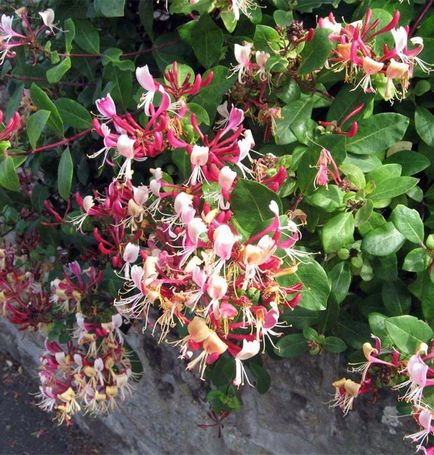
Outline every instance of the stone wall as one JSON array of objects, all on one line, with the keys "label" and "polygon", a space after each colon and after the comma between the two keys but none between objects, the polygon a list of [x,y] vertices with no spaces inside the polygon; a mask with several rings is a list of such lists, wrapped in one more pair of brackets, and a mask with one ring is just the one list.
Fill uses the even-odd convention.
[{"label": "stone wall", "polygon": [[[391,397],[383,397],[374,404],[364,397],[355,402],[355,410],[345,417],[337,409],[329,409],[325,402],[330,400],[332,391],[331,382],[344,372],[337,356],[333,355],[278,361],[267,360],[267,368],[274,379],[271,390],[263,396],[250,387],[244,388],[242,412],[227,417],[221,439],[216,428],[200,429],[197,424],[208,423],[204,384],[192,374],[185,371],[183,362],[177,359],[177,351],[166,345],[157,345],[150,335],[143,336],[131,332],[127,340],[138,352],[144,365],[144,376],[137,385],[135,395],[118,410],[109,416],[100,418],[80,417],[76,423],[105,446],[105,454],[178,455],[200,453],[226,455],[244,454],[255,455],[337,455],[406,454],[414,452],[414,447],[402,440],[404,433],[417,431],[410,418],[398,418]],[[42,339],[36,335],[18,331],[14,326],[0,319],[0,347],[14,355],[36,378],[36,368],[41,350]]]}]

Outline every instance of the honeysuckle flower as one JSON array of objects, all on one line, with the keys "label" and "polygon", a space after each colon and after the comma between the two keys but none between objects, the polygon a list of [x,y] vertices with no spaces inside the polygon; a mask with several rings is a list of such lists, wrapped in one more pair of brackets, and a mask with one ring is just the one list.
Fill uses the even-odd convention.
[{"label": "honeysuckle flower", "polygon": [[257,66],[258,64],[258,69],[256,73],[259,77],[263,81],[267,80],[266,63],[267,63],[270,56],[270,54],[264,51],[256,51],[255,56]]},{"label": "honeysuckle flower", "polygon": [[123,255],[123,260],[125,261],[124,272],[124,276],[129,279],[130,265],[137,261],[137,259],[140,251],[140,247],[141,246],[130,243],[128,243],[125,248]]},{"label": "honeysuckle flower", "polygon": [[251,358],[258,354],[260,349],[260,344],[258,340],[254,340],[250,341],[243,339],[243,344],[242,348],[239,353],[235,356],[236,372],[233,384],[237,387],[244,385],[244,380],[246,380],[249,385],[252,386],[250,382],[242,362]]},{"label": "honeysuckle flower", "polygon": [[54,33],[54,28],[58,28],[54,26],[54,24],[55,14],[53,9],[49,8],[41,12],[38,13],[41,17],[45,26],[50,29],[51,32]]},{"label": "honeysuckle flower", "polygon": [[158,90],[158,86],[151,75],[147,64],[146,66],[136,68],[136,78],[139,83],[147,92],[146,94],[142,95],[138,108],[144,107],[145,114],[150,116],[150,105],[152,104],[154,97]]},{"label": "honeysuckle flower", "polygon": [[336,389],[335,396],[334,400],[331,402],[330,407],[340,407],[342,410],[344,415],[348,414],[351,409],[352,411],[354,399],[358,396],[361,388],[361,384],[355,382],[349,379],[343,378],[339,380],[334,382],[333,385]]},{"label": "honeysuckle flower", "polygon": [[10,40],[15,37],[22,38],[26,38],[24,35],[20,34],[13,30],[12,25],[13,21],[13,17],[2,14],[0,21],[0,42],[2,41],[8,44]]},{"label": "honeysuckle flower", "polygon": [[424,390],[427,386],[434,386],[434,380],[427,377],[429,366],[425,363],[421,357],[421,352],[426,352],[425,347],[422,345],[422,351],[419,349],[417,353],[410,357],[406,367],[400,372],[408,375],[409,379],[406,381],[393,387],[395,389],[408,388],[403,396],[406,401],[410,401],[419,406],[422,402]]},{"label": "honeysuckle flower", "polygon": [[342,24],[338,23],[332,13],[330,13],[327,17],[323,18],[321,16],[318,20],[318,27],[321,28],[325,28],[331,30],[335,35],[339,35],[341,32],[342,28]]},{"label": "honeysuckle flower", "polygon": [[96,106],[103,119],[109,119],[113,118],[116,114],[116,106],[109,92],[104,98],[97,99],[95,102]]},{"label": "honeysuckle flower", "polygon": [[237,176],[236,172],[232,171],[228,166],[224,166],[220,171],[218,177],[218,183],[221,188],[223,192],[229,193],[235,180]]},{"label": "honeysuckle flower", "polygon": [[190,177],[188,183],[195,186],[198,182],[202,182],[205,177],[201,168],[201,167],[206,165],[208,161],[209,153],[209,147],[203,146],[194,145],[191,152],[190,159],[192,167],[192,172]]},{"label": "honeysuckle flower", "polygon": [[240,17],[240,12],[246,16],[249,17],[251,16],[250,11],[256,9],[258,6],[254,0],[231,0],[233,14],[236,21],[238,21]]},{"label": "honeysuckle flower", "polygon": [[250,152],[254,146],[255,142],[252,134],[250,130],[245,130],[243,133],[243,139],[238,140],[237,144],[239,149],[239,154],[238,159],[235,164],[240,170],[244,178],[246,178],[246,175],[251,175],[253,171],[241,162],[246,158],[252,163],[252,157],[250,156]]},{"label": "honeysuckle flower", "polygon": [[224,262],[230,259],[232,253],[232,249],[238,238],[232,231],[228,225],[224,224],[216,228],[213,234],[213,239],[214,243],[213,248],[214,253]]},{"label": "honeysuckle flower", "polygon": [[135,139],[131,139],[125,134],[121,134],[118,139],[116,145],[118,154],[126,158],[119,171],[118,178],[125,177],[126,180],[131,180],[133,172],[132,167],[132,162],[135,155],[134,151]]},{"label": "honeysuckle flower", "polygon": [[238,80],[242,85],[244,75],[250,70],[251,66],[250,58],[252,46],[252,43],[248,43],[244,45],[235,44],[234,49],[234,54],[235,58],[238,63],[233,69],[233,74],[238,73]]},{"label": "honeysuckle flower", "polygon": [[420,450],[427,439],[428,439],[429,435],[434,433],[434,427],[432,424],[433,415],[431,410],[424,408],[418,410],[417,420],[419,424],[422,428],[422,430],[412,434],[404,436],[405,439],[410,439],[414,442],[418,442],[417,450]]},{"label": "honeysuckle flower", "polygon": [[372,85],[371,76],[380,72],[384,68],[384,63],[378,62],[374,60],[370,57],[367,56],[362,59],[363,60],[362,67],[365,74],[360,80],[357,84],[352,90],[356,90],[357,88],[361,86],[365,93],[369,93],[376,92]]},{"label": "honeysuckle flower", "polygon": [[409,65],[405,63],[399,62],[392,58],[386,70],[386,74],[387,82],[386,80],[385,98],[389,99],[393,97],[395,92],[395,87],[393,83],[393,79],[399,79],[402,89],[402,97],[404,97],[408,87],[408,82],[410,77],[409,73],[410,69]]},{"label": "honeysuckle flower", "polygon": [[82,230],[82,226],[84,222],[91,213],[92,215],[92,209],[95,205],[95,202],[92,196],[88,195],[89,196],[85,196],[82,200],[82,208],[84,212],[84,213],[75,217],[71,217],[70,220],[73,224],[77,226],[77,229],[81,231]]},{"label": "honeysuckle flower", "polygon": [[391,367],[395,366],[390,362],[382,360],[377,357],[381,352],[381,345],[379,339],[375,337],[376,339],[376,348],[372,347],[371,343],[368,342],[364,343],[362,348],[364,356],[367,361],[363,363],[357,367],[353,367],[350,371],[355,372],[361,372],[362,374],[361,383],[365,382],[367,374],[369,370],[372,365],[382,365]]},{"label": "honeysuckle flower", "polygon": [[207,307],[206,306],[205,312],[208,313],[211,307],[212,308],[214,315],[217,316],[219,315],[218,306],[219,302],[226,294],[228,290],[227,282],[225,278],[217,274],[213,274],[209,278],[207,282],[207,292],[208,296],[212,299]]},{"label": "honeysuckle flower", "polygon": [[[433,65],[426,62],[417,57],[422,51],[424,48],[424,43],[422,37],[413,37],[408,40],[409,28],[400,26],[398,29],[392,29],[391,32],[395,42],[395,46],[394,50],[402,62],[407,64],[412,67],[417,64],[425,73],[431,73]],[[416,46],[414,49],[408,49],[408,42]]]}]

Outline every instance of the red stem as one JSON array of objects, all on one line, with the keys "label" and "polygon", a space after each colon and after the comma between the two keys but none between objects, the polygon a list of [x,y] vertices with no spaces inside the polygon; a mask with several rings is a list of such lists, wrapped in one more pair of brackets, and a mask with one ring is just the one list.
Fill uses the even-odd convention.
[{"label": "red stem", "polygon": [[417,18],[412,26],[409,35],[411,38],[426,15],[433,4],[434,0],[428,0],[424,7]]},{"label": "red stem", "polygon": [[33,150],[24,152],[12,153],[8,154],[11,156],[22,156],[39,153],[48,150],[53,149],[58,147],[69,143],[83,137],[91,132],[93,128],[89,128],[68,138],[65,138],[57,142],[39,147]]}]

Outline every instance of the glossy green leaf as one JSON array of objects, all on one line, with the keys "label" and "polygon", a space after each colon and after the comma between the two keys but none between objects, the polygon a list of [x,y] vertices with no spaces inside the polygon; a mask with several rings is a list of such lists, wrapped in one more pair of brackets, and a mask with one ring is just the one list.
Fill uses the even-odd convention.
[{"label": "glossy green leaf", "polygon": [[297,271],[285,276],[278,278],[278,282],[284,286],[290,286],[299,283],[303,283],[303,288],[301,292],[302,297],[298,307],[304,308],[309,310],[318,311],[323,310],[326,308],[331,289],[329,281],[326,273],[319,263],[313,260],[305,260],[299,263]]},{"label": "glossy green leaf", "polygon": [[75,37],[75,43],[82,49],[87,52],[91,54],[99,54],[100,50],[100,36],[98,31],[95,27],[90,21],[86,20],[75,21],[75,28],[76,32]]},{"label": "glossy green leaf", "polygon": [[30,89],[30,93],[32,100],[36,105],[40,109],[49,110],[51,114],[47,122],[47,125],[60,136],[63,136],[64,125],[57,108],[44,91],[40,87],[33,83]]},{"label": "glossy green leaf", "polygon": [[406,131],[409,124],[409,119],[403,115],[395,113],[381,113],[359,121],[359,127],[358,132],[354,137],[347,140],[347,150],[353,153],[360,154],[370,154],[376,152],[385,150],[395,143],[402,139]]},{"label": "glossy green leaf", "polygon": [[292,358],[300,356],[308,352],[308,346],[306,340],[302,334],[290,334],[279,339],[274,350],[274,351],[278,356],[286,358]]},{"label": "glossy green leaf", "polygon": [[432,263],[433,259],[426,249],[422,248],[415,248],[409,252],[406,256],[404,260],[403,267],[402,265],[403,270],[411,272],[422,272],[426,270]]},{"label": "glossy green leaf", "polygon": [[335,45],[328,37],[330,35],[331,31],[327,29],[316,28],[314,38],[306,44],[302,52],[301,51],[302,62],[299,68],[299,73],[304,75],[316,70],[321,69],[326,61]]},{"label": "glossy green leaf", "polygon": [[13,191],[20,191],[20,185],[19,180],[17,175],[12,157],[8,156],[3,156],[5,157],[0,158],[0,185],[8,190]]},{"label": "glossy green leaf", "polygon": [[393,344],[402,352],[410,355],[415,353],[420,346],[421,343],[427,343],[433,336],[433,332],[429,325],[413,316],[408,315],[386,318],[385,327],[387,332]]},{"label": "glossy green leaf", "polygon": [[322,345],[325,350],[329,352],[335,353],[339,353],[344,352],[347,348],[347,346],[345,342],[340,338],[332,336],[328,336],[330,337],[326,337]]},{"label": "glossy green leaf", "polygon": [[416,130],[419,135],[423,141],[427,144],[432,147],[434,146],[434,116],[429,110],[421,106],[417,106],[415,113],[415,122]]},{"label": "glossy green leaf", "polygon": [[72,48],[72,43],[75,37],[75,25],[72,19],[68,18],[69,19],[66,19],[64,23],[65,42],[65,46],[66,54],[70,52]]},{"label": "glossy green leaf", "polygon": [[69,148],[66,148],[63,152],[61,158],[59,162],[58,171],[58,180],[57,184],[59,193],[63,199],[67,200],[70,195],[72,182],[73,172],[73,163]]},{"label": "glossy green leaf", "polygon": [[369,198],[374,201],[381,201],[386,199],[390,199],[398,196],[407,192],[417,185],[419,180],[413,177],[393,177],[381,181],[377,183],[375,188],[373,192],[369,194]]},{"label": "glossy green leaf", "polygon": [[399,250],[405,241],[405,237],[399,232],[391,222],[387,223],[374,229],[365,236],[362,242],[362,250],[375,256],[385,256],[394,253]]},{"label": "glossy green leaf", "polygon": [[92,118],[89,112],[79,103],[71,99],[67,98],[59,98],[54,102],[57,108],[64,123],[74,128],[83,130],[92,127]]},{"label": "glossy green leaf", "polygon": [[327,222],[324,226],[321,233],[321,239],[324,250],[327,253],[334,252],[354,241],[353,240],[354,228],[354,216],[350,213],[343,213],[336,215]]},{"label": "glossy green leaf", "polygon": [[222,52],[224,37],[222,32],[208,14],[205,14],[200,17],[199,21],[196,22],[191,34],[192,42],[192,47],[195,54],[200,63],[206,68],[209,68],[218,62]]},{"label": "glossy green leaf", "polygon": [[68,71],[70,70],[71,66],[71,60],[69,57],[65,57],[60,63],[53,67],[48,70],[47,69],[46,75],[48,82],[53,84],[59,82]]},{"label": "glossy green leaf", "polygon": [[407,240],[414,243],[419,244],[423,243],[424,237],[424,227],[423,222],[418,212],[418,211],[409,208],[399,203],[394,209],[391,216],[390,220],[394,223],[395,227],[405,236]]},{"label": "glossy green leaf", "polygon": [[242,236],[244,241],[248,239],[254,231],[257,224],[266,220],[274,216],[269,207],[270,201],[276,201],[282,213],[282,208],[281,201],[275,193],[263,185],[253,181],[243,179],[239,179],[231,196],[231,209],[233,212],[233,216],[232,220],[238,231]]},{"label": "glossy green leaf", "polygon": [[334,266],[328,273],[329,280],[331,284],[331,296],[337,304],[341,304],[347,296],[348,294],[352,279],[352,276],[349,262],[341,261]]},{"label": "glossy green leaf", "polygon": [[43,130],[50,116],[50,111],[45,110],[41,109],[29,117],[27,123],[27,134],[31,147],[35,150],[38,141]]}]

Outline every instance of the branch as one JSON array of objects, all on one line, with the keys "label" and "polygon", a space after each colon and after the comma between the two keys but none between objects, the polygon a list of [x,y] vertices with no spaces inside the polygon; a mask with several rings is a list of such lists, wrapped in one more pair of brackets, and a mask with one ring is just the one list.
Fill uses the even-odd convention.
[{"label": "branch", "polygon": [[411,28],[409,35],[411,37],[413,36],[416,30],[425,17],[434,2],[434,0],[428,0],[415,21]]}]

